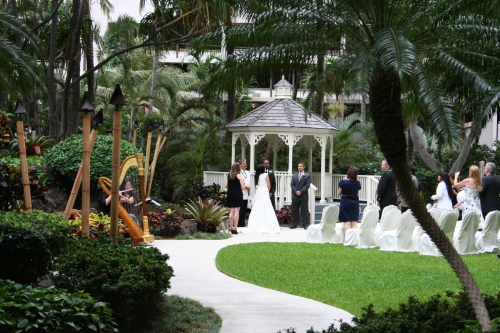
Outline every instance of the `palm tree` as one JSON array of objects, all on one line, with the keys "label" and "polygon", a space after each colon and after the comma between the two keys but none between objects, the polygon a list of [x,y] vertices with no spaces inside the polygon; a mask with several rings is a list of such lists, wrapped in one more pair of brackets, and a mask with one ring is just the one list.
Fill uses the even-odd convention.
[{"label": "palm tree", "polygon": [[[321,11],[316,11],[314,5],[307,1],[299,0],[276,0],[274,9],[259,16],[253,25],[237,28],[226,34],[235,43],[246,41],[247,45],[258,45],[226,59],[220,66],[220,76],[254,73],[268,70],[269,66],[286,66],[292,63],[307,63],[313,61],[316,53],[322,50],[338,51],[338,57],[350,58],[351,63],[348,86],[358,91],[368,91],[374,127],[382,152],[395,172],[403,196],[408,203],[414,215],[447,260],[462,284],[469,297],[477,318],[483,331],[488,328],[489,316],[482,297],[469,271],[451,244],[426,210],[408,174],[404,117],[401,98],[404,92],[414,94],[418,103],[420,112],[424,113],[434,134],[444,142],[457,142],[460,123],[451,102],[446,99],[446,92],[436,80],[444,73],[457,84],[470,87],[470,92],[490,97],[483,102],[485,113],[491,113],[500,96],[481,74],[497,67],[499,61],[497,45],[499,4],[497,0],[458,1],[446,0],[339,0],[326,3]],[[324,30],[319,39],[315,33],[317,19],[322,19]],[[217,38],[216,33],[204,39]]]}]

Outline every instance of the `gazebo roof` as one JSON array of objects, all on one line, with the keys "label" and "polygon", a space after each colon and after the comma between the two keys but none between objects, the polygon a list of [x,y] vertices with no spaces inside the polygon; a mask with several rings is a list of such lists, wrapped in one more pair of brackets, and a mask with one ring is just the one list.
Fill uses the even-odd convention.
[{"label": "gazebo roof", "polygon": [[299,103],[291,99],[283,98],[268,102],[243,116],[226,125],[227,129],[246,127],[263,127],[286,128],[306,128],[311,129],[338,130],[336,127],[320,117],[312,113],[307,115],[304,107]]}]

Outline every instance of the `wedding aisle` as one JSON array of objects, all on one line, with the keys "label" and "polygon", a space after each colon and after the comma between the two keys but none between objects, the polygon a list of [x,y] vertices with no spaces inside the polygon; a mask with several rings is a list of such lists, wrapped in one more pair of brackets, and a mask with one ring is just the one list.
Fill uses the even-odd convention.
[{"label": "wedding aisle", "polygon": [[319,331],[325,329],[332,323],[341,319],[345,322],[351,322],[352,315],[347,312],[316,301],[264,288],[234,279],[218,271],[215,265],[215,260],[217,253],[221,248],[235,244],[255,242],[304,242],[306,237],[306,231],[302,229],[294,229],[282,228],[282,234],[238,234],[227,240],[166,240],[154,241],[151,245],[170,256],[168,263],[174,270],[174,276],[171,280],[171,288],[167,294],[185,297],[201,302],[204,306],[213,307],[223,320],[221,333],[277,333],[280,329],[283,333],[286,328],[294,327],[298,333],[304,333],[312,326]]}]

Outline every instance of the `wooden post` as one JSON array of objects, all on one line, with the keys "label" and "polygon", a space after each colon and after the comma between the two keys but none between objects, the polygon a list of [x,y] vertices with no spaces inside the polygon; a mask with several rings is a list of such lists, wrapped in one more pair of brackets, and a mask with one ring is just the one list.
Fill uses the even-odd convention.
[{"label": "wooden post", "polygon": [[138,130],[134,129],[133,134],[132,144],[135,146],[136,144],[136,139],[137,131]]},{"label": "wooden post", "polygon": [[112,177],[111,200],[111,208],[110,235],[113,243],[117,244],[118,228],[118,215],[119,195],[120,160],[121,138],[121,130],[122,114],[119,110],[119,106],[116,104],[116,110],[114,114],[113,125],[113,140],[112,163]]},{"label": "wooden post", "polygon": [[147,139],[146,154],[145,165],[144,180],[144,184],[147,184],[148,182],[149,165],[150,153],[151,147],[152,133],[150,130],[148,133]]},{"label": "wooden post", "polygon": [[25,140],[24,133],[24,126],[23,121],[17,121],[17,131],[20,157],[22,178],[24,201],[25,210],[31,213],[32,211],[32,206],[30,188],[28,169],[27,159],[26,154]]},{"label": "wooden post", "polygon": [[[79,168],[78,172],[76,176],[74,184],[71,191],[70,196],[67,203],[66,208],[64,212],[63,217],[67,219],[70,217],[71,211],[74,205],[75,200],[81,184],[82,182],[82,175],[83,161],[82,161]],[[89,154],[90,154],[94,145],[98,132],[97,130],[92,130],[90,137],[90,149]]]},{"label": "wooden post", "polygon": [[89,112],[85,112],[83,116],[83,131],[82,135],[83,139],[82,160],[82,234],[88,237],[89,235],[89,226],[90,204],[90,140],[91,120],[91,116]]},{"label": "wooden post", "polygon": [[147,214],[146,193],[146,186],[144,178],[144,170],[142,158],[142,154],[137,154],[138,170],[140,181],[141,200],[142,202],[141,210],[143,229],[143,238],[145,242],[150,242],[154,241],[154,236],[149,233],[149,227]]},{"label": "wooden post", "polygon": [[151,197],[150,196],[152,185],[152,183],[154,175],[157,158],[161,149],[161,136],[162,138],[161,132],[159,135],[158,133],[157,141],[154,154],[153,160],[151,164],[151,174],[149,180],[149,182],[147,188],[147,197]]}]

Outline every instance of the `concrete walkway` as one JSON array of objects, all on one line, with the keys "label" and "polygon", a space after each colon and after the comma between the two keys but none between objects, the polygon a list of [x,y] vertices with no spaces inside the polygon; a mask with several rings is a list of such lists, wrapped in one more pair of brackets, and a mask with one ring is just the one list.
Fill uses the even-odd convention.
[{"label": "concrete walkway", "polygon": [[306,231],[300,228],[291,230],[287,228],[282,228],[282,233],[277,235],[261,234],[238,234],[227,240],[166,240],[154,241],[151,245],[170,256],[168,263],[174,270],[174,276],[171,280],[171,288],[167,294],[177,295],[195,300],[208,307],[212,307],[223,320],[221,333],[276,333],[291,327],[295,328],[297,333],[304,333],[312,326],[319,331],[325,329],[332,323],[341,319],[345,322],[351,322],[352,315],[347,312],[313,300],[284,293],[264,288],[232,278],[218,271],[215,265],[215,259],[218,251],[224,247],[235,244],[255,242],[304,242],[306,238]]}]

